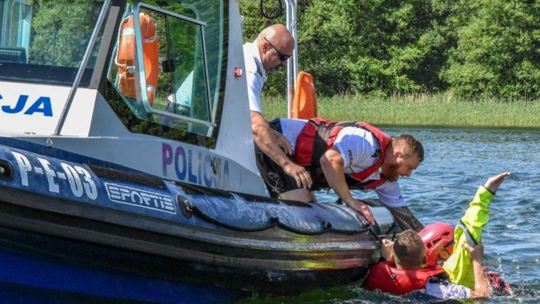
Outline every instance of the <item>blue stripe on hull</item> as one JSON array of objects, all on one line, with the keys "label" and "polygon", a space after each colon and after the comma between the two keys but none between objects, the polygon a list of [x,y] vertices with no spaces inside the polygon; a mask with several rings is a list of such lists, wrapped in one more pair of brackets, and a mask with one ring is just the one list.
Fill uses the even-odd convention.
[{"label": "blue stripe on hull", "polygon": [[145,303],[180,303],[185,304],[224,303],[233,301],[237,296],[236,292],[223,289],[193,284],[170,282],[147,278],[115,274],[61,265],[38,259],[33,259],[0,253],[0,297],[3,303],[71,303],[83,301],[83,303],[96,303],[106,301],[139,301]]}]

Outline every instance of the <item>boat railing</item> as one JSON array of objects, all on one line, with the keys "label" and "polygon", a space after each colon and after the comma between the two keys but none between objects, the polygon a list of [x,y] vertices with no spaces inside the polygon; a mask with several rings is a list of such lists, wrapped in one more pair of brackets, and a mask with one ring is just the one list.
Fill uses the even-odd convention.
[{"label": "boat railing", "polygon": [[90,39],[81,63],[65,104],[60,116],[57,126],[55,130],[54,135],[60,135],[68,112],[70,108],[78,88],[81,80],[88,64],[89,59],[104,21],[106,14],[111,2],[110,0],[105,0],[102,7],[101,11]]},{"label": "boat railing", "polygon": [[[141,8],[143,8],[157,12],[166,16],[170,16],[187,22],[196,26],[201,36],[200,40],[202,49],[202,63],[204,72],[205,92],[207,103],[206,102],[207,113],[212,113],[210,102],[210,88],[206,63],[206,47],[203,27],[207,26],[205,22],[179,14],[165,10],[143,3],[137,3],[133,8],[133,16],[139,16],[141,12]],[[139,92],[143,92],[140,97],[144,108],[147,112],[172,119],[178,120],[182,120],[211,128],[216,127],[216,124],[212,121],[213,117],[208,121],[186,116],[180,116],[174,113],[157,109],[152,106],[147,94],[143,93],[147,90],[138,90]],[[135,73],[138,77],[136,82],[142,89],[147,87],[144,55],[144,51],[137,51],[137,64],[135,64]],[[137,50],[143,50],[143,38],[140,30],[135,30],[135,38]],[[135,29],[141,29],[141,24],[139,18],[133,18]]]}]

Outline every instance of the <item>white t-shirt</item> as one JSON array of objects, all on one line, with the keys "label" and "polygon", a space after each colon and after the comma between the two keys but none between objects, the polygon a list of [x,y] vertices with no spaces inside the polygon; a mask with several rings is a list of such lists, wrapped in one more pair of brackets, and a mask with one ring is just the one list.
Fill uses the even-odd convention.
[{"label": "white t-shirt", "polygon": [[430,282],[429,279],[426,285],[426,292],[427,294],[437,298],[448,299],[459,299],[470,298],[471,294],[471,290],[464,286],[449,282]]},{"label": "white t-shirt", "polygon": [[260,58],[259,52],[257,46],[253,43],[246,43],[243,47],[245,64],[246,74],[245,72],[247,84],[250,109],[252,111],[258,112],[262,114],[261,97],[262,90],[265,82],[267,78],[263,65]]},{"label": "white t-shirt", "polygon": [[[344,162],[344,169],[345,173],[350,174],[361,172],[372,166],[378,159],[378,157],[372,157],[380,147],[378,140],[374,137],[372,133],[361,128],[353,127],[345,127],[339,133],[333,145],[339,150]],[[408,205],[403,198],[398,182],[393,182],[387,181],[374,189],[382,203],[389,207],[402,207]],[[289,119],[280,119],[282,129],[282,133],[291,143],[294,151],[297,138],[307,121],[303,120]],[[381,167],[365,180],[376,180],[380,179],[381,171]]]}]

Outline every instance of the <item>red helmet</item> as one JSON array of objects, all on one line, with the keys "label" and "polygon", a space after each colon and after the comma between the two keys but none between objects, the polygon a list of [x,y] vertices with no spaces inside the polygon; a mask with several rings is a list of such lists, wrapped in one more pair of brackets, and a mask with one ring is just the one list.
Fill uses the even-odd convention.
[{"label": "red helmet", "polygon": [[419,232],[419,234],[423,241],[425,246],[428,265],[436,265],[438,261],[446,261],[453,251],[454,235],[454,231],[453,227],[445,223],[434,223],[427,226]]}]

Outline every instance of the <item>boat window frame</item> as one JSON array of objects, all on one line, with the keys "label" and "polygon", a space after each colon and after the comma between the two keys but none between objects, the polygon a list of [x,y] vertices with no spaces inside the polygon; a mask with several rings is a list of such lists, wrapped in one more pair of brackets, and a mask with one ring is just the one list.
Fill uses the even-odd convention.
[{"label": "boat window frame", "polygon": [[[50,65],[31,61],[33,33],[32,26],[35,15],[35,10],[33,6],[33,1],[27,0],[4,0],[0,5],[13,4],[28,5],[27,12],[30,16],[30,21],[27,26],[30,33],[29,38],[23,37],[23,44],[28,38],[28,45],[13,49],[16,51],[24,51],[26,59],[25,62],[20,62],[0,61],[0,67],[10,70],[6,75],[0,75],[0,81],[47,85],[67,87],[72,87],[80,68],[80,63],[75,66],[58,64]],[[95,53],[91,56],[93,61],[84,71],[78,87],[85,88],[97,88],[102,84],[100,80],[102,73],[101,69],[96,69],[98,62],[102,62],[104,57],[107,57],[107,43],[103,40],[106,34],[102,31],[98,36],[100,43],[100,47],[92,50]],[[117,8],[126,0],[111,0],[106,20],[110,23],[109,19],[115,16],[116,12],[110,9],[114,7]],[[1,11],[0,22],[3,27],[6,11]],[[102,3],[94,9],[101,11],[106,2],[101,1],[95,3]],[[0,49],[11,49],[0,44]],[[81,61],[85,54],[80,51]],[[87,45],[89,39],[82,42]],[[5,41],[2,37],[1,41]],[[26,28],[26,25],[22,27]]]},{"label": "boat window frame", "polygon": [[[133,16],[139,16],[141,7],[147,9],[191,23],[199,26],[200,29],[202,53],[206,99],[206,106],[209,117],[209,121],[199,119],[188,116],[155,109],[150,104],[148,96],[141,88],[146,88],[146,77],[143,54],[143,38],[140,30],[135,30],[136,55],[135,73],[136,79],[137,95],[141,99],[144,109],[149,113],[181,121],[186,121],[197,125],[201,125],[210,129],[208,134],[212,134],[212,129],[216,127],[215,118],[212,111],[210,84],[208,73],[206,47],[204,32],[207,23],[184,15],[179,14],[140,2],[133,6]],[[141,29],[139,18],[133,18],[135,29]]]},{"label": "boat window frame", "polygon": [[[11,25],[14,23],[11,15],[8,19],[8,15],[12,10],[8,9],[8,6],[13,6],[17,4],[28,7],[29,12],[27,12],[27,16],[22,16],[20,10],[18,18],[16,23],[22,23],[18,26],[24,28],[16,31],[24,35],[17,35],[16,47],[20,47],[25,49],[27,54],[30,46],[30,35],[26,36],[23,34],[27,33],[29,34],[31,30],[31,26],[32,8],[31,3],[27,0],[5,0],[4,4],[2,20],[2,24],[0,25],[0,29],[6,33],[11,33]],[[14,47],[8,43],[10,39],[9,35],[0,35],[0,46],[9,47]]]}]

